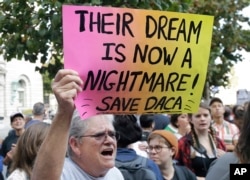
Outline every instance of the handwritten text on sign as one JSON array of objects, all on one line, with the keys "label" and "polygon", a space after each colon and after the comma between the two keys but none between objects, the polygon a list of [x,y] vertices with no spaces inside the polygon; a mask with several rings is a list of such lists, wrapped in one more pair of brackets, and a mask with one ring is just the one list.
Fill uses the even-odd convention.
[{"label": "handwritten text on sign", "polygon": [[208,62],[211,41],[213,21],[213,17],[209,16],[171,12],[105,7],[79,6],[63,5],[63,31],[64,53],[64,62],[65,68],[77,70],[85,83],[82,91],[75,100],[76,107],[83,117],[88,117],[98,113],[131,114],[154,113],[170,113],[191,112],[196,111],[200,102],[205,80]]}]

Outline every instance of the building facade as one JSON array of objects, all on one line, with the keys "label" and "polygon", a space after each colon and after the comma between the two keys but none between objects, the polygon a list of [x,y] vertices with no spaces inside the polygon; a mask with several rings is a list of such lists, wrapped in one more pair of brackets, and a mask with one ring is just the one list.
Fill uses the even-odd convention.
[{"label": "building facade", "polygon": [[12,60],[9,62],[4,61],[2,56],[0,59],[0,117],[6,117],[10,116],[13,112],[22,112],[29,109],[32,109],[34,103],[39,102],[43,102],[43,82],[41,74],[35,70],[36,64],[28,62],[29,61]]}]

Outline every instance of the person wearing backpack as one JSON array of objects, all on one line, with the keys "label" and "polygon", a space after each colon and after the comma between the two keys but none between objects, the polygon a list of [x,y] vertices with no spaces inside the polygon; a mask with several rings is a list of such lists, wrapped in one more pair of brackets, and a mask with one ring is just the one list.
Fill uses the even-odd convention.
[{"label": "person wearing backpack", "polygon": [[115,115],[113,124],[115,129],[118,134],[120,134],[120,138],[117,142],[117,153],[115,161],[115,166],[121,171],[123,175],[125,180],[163,180],[159,167],[151,160],[148,158],[137,155],[134,149],[130,148],[130,145],[140,140],[142,136],[142,130],[137,121],[136,117],[133,115]]},{"label": "person wearing backpack", "polygon": [[174,156],[178,153],[178,142],[177,138],[174,134],[169,131],[163,130],[155,130],[149,135],[148,140],[148,146],[147,151],[149,155],[149,158],[153,160],[159,167],[161,171],[164,180],[195,180],[197,179],[195,174],[185,166],[176,165],[173,160]]}]

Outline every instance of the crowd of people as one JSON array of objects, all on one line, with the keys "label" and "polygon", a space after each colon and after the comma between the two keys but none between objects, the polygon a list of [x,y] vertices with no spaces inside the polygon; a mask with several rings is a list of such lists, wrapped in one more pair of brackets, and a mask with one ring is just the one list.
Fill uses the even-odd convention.
[{"label": "crowd of people", "polygon": [[[45,104],[41,102],[38,102],[33,105],[32,111],[32,115],[25,115],[20,112],[13,113],[10,117],[10,121],[11,129],[3,140],[0,141],[0,171],[0,180],[8,179],[9,180],[15,180],[20,179],[20,180],[29,178],[31,173],[36,154],[41,143],[46,134],[49,124],[46,120],[46,111]],[[4,164],[6,167],[6,172],[7,173],[3,174],[3,168]],[[27,146],[28,143],[31,146]],[[30,125],[32,128],[30,129]]]},{"label": "crowd of people", "polygon": [[[139,116],[131,115],[120,115],[102,114],[93,116],[83,120],[75,108],[74,99],[82,90],[83,82],[76,71],[64,69],[58,71],[52,84],[52,89],[58,104],[58,108],[51,125],[43,122],[45,112],[43,103],[36,103],[33,108],[33,118],[25,123],[25,116],[21,113],[15,113],[9,118],[12,129],[1,143],[0,160],[7,168],[7,173],[1,175],[6,176],[7,180],[42,180],[47,179],[60,180],[124,180],[137,179],[164,180],[212,180],[216,179],[229,180],[230,174],[229,165],[233,163],[250,163],[250,146],[249,142],[250,136],[250,107],[247,103],[243,106],[238,105],[229,109],[225,106],[220,98],[212,98],[209,103],[201,102],[197,112],[190,114],[171,114],[167,115],[145,114]],[[0,180],[4,179],[0,175]]]}]

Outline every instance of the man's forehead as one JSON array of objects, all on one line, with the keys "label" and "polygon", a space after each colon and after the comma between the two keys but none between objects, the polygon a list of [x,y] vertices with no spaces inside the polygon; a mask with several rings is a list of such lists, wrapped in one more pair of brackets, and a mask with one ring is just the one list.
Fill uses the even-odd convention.
[{"label": "man's forehead", "polygon": [[106,115],[97,115],[93,116],[88,119],[89,121],[89,123],[95,123],[99,121],[106,121],[112,123],[113,119],[114,119],[113,115],[109,115],[105,114]]},{"label": "man's forehead", "polygon": [[216,101],[217,102],[213,102],[210,106],[212,107],[215,106],[219,106],[217,105],[222,106],[224,105],[220,102]]},{"label": "man's forehead", "polygon": [[89,130],[94,130],[105,131],[105,129],[113,130],[114,128],[112,123],[113,121],[112,117],[111,117],[107,115],[98,115],[94,116],[88,119],[88,125],[87,125]]}]

